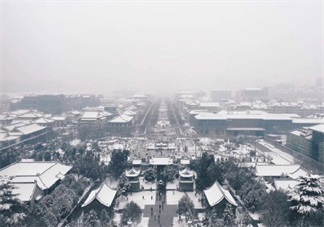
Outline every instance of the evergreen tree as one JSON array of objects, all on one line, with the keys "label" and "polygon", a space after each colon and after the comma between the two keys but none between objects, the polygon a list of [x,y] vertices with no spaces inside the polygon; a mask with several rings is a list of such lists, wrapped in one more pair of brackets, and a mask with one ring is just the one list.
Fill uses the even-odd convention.
[{"label": "evergreen tree", "polygon": [[111,219],[108,212],[104,209],[101,211],[100,218],[100,222],[102,226],[109,226],[109,225],[111,221]]},{"label": "evergreen tree", "polygon": [[128,178],[124,175],[126,174],[123,174],[120,179],[119,183],[117,187],[117,197],[122,196],[120,195],[127,196],[127,192],[130,190],[131,186],[131,183],[130,185]]},{"label": "evergreen tree", "polygon": [[244,212],[243,216],[242,221],[243,226],[250,226],[252,224],[252,220],[249,214],[247,213],[249,212]]},{"label": "evergreen tree", "polygon": [[235,216],[233,212],[233,209],[231,205],[227,203],[224,211],[223,218],[225,226],[235,226]]},{"label": "evergreen tree", "polygon": [[94,210],[90,210],[90,212],[88,212],[88,213],[84,215],[83,220],[83,225],[89,227],[100,227],[100,222],[97,214]]},{"label": "evergreen tree", "polygon": [[287,225],[288,223],[289,215],[290,213],[289,204],[287,201],[288,197],[287,196],[284,192],[280,191],[270,191],[272,192],[266,194],[262,197],[262,201],[267,201],[262,203],[262,220],[265,225],[270,227],[283,226]]},{"label": "evergreen tree", "polygon": [[11,226],[18,223],[19,222],[26,216],[25,213],[25,208],[18,198],[18,195],[13,193],[14,188],[15,189],[14,185],[10,183],[8,179],[4,178],[1,178],[0,181],[0,226]]},{"label": "evergreen tree", "polygon": [[194,204],[191,198],[186,194],[179,200],[178,204],[177,213],[180,215],[184,214],[188,216],[191,217],[193,213],[194,209]]},{"label": "evergreen tree", "polygon": [[209,166],[215,162],[214,159],[214,157],[210,155],[206,152],[204,152],[198,162],[197,161],[196,169],[194,169],[197,173],[196,188],[199,190],[203,190],[212,185],[215,181],[215,179],[211,179],[209,172]]},{"label": "evergreen tree", "polygon": [[124,209],[122,214],[121,223],[122,225],[126,225],[129,220],[133,222],[135,224],[137,224],[141,222],[142,215],[142,211],[139,205],[132,201],[129,203],[127,203]]},{"label": "evergreen tree", "polygon": [[300,226],[308,225],[315,226],[323,226],[324,222],[324,191],[323,182],[319,175],[312,175],[308,175],[303,177],[298,178],[299,183],[295,186],[294,190],[289,193],[289,200],[292,206],[290,208],[295,214],[292,221],[296,221],[298,219],[297,223],[293,224]]},{"label": "evergreen tree", "polygon": [[121,151],[117,150],[112,151],[111,160],[108,166],[108,170],[111,175],[116,179],[121,176],[127,167],[128,166],[127,161],[128,156],[129,154],[129,150],[125,150]]},{"label": "evergreen tree", "polygon": [[324,190],[323,186],[320,181],[320,177],[316,175],[306,175],[308,176],[298,178],[299,183],[295,186],[294,190],[289,194],[291,199],[289,199],[292,203],[291,209],[299,214],[303,215],[307,215],[318,211],[323,210],[324,198]]}]

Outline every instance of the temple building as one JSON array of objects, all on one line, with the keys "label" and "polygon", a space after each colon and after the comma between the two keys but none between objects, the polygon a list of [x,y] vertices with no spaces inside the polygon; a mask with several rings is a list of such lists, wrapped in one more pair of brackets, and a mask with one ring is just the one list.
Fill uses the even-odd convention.
[{"label": "temple building", "polygon": [[115,199],[117,192],[117,191],[110,188],[107,184],[103,182],[97,189],[91,191],[91,192],[85,201],[81,206],[83,208],[87,210],[96,209],[96,210],[100,209],[104,209],[113,207],[113,203]]},{"label": "temple building", "polygon": [[194,178],[193,171],[190,170],[186,168],[184,169],[179,171],[179,190],[182,191],[194,191]]},{"label": "temple building", "polygon": [[134,192],[139,191],[140,191],[140,184],[139,179],[140,171],[133,168],[129,170],[127,170],[126,169],[125,174],[128,180],[131,185],[130,191]]},{"label": "temple building", "polygon": [[223,188],[222,187],[216,180],[215,183],[209,188],[203,191],[208,204],[211,207],[215,207],[218,212],[216,213],[222,214],[227,204],[229,204],[233,207],[233,211],[235,211],[237,204],[236,202],[229,191]]}]

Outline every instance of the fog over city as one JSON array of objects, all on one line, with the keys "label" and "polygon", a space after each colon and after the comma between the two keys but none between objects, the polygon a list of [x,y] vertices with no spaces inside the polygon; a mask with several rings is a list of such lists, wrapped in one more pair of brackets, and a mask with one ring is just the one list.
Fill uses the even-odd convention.
[{"label": "fog over city", "polygon": [[11,92],[33,92],[62,93],[81,92],[106,93],[116,90],[126,89],[153,92],[170,92],[189,89],[239,89],[244,87],[271,86],[282,83],[292,83],[298,86],[315,84],[315,79],[323,76],[323,3],[319,1],[278,1],[274,2],[266,1],[228,1],[205,2],[187,1],[138,1],[134,2],[124,1],[2,1],[1,19],[2,61],[1,90]]}]

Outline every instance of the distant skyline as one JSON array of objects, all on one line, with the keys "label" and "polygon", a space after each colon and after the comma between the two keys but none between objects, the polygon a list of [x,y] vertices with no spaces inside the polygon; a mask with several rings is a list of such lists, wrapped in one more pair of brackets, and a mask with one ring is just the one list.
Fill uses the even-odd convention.
[{"label": "distant skyline", "polygon": [[137,2],[121,1],[76,1],[69,0],[60,2],[48,1],[2,1],[1,19],[2,63],[1,88],[2,92],[51,93],[89,93],[106,94],[123,89],[156,93],[168,93],[180,90],[238,89],[248,87],[272,86],[283,83],[292,83],[296,85],[314,85],[317,78],[323,78],[323,1],[260,1],[217,1],[213,2],[175,1],[141,1]]}]

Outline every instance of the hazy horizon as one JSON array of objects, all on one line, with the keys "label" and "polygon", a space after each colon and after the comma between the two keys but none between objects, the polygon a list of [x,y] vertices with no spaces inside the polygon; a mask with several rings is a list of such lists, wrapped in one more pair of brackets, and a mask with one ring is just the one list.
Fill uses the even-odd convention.
[{"label": "hazy horizon", "polygon": [[30,2],[18,1],[2,1],[2,66],[1,87],[3,92],[91,93],[103,94],[125,89],[129,90],[165,93],[182,90],[239,89],[245,87],[272,86],[280,83],[315,84],[316,78],[323,78],[323,5],[322,1],[288,2],[240,2],[236,1],[228,2],[164,2],[160,1],[146,2],[111,1],[107,2],[39,1]]}]

